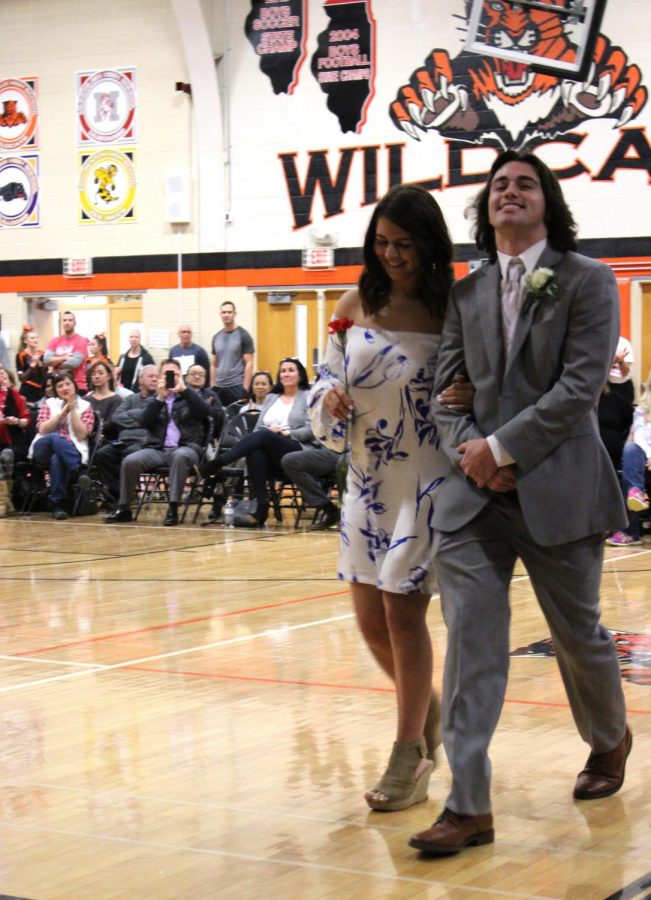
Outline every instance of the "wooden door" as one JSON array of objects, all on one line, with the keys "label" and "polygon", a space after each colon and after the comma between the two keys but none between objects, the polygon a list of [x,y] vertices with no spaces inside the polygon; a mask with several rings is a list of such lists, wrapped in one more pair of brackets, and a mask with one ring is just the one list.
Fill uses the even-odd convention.
[{"label": "wooden door", "polygon": [[306,367],[311,378],[312,347],[316,346],[317,330],[317,296],[315,291],[302,291],[293,293],[283,292],[292,299],[285,303],[270,303],[268,291],[257,293],[257,327],[256,368],[270,371],[275,378],[280,359],[290,356],[297,356]]},{"label": "wooden door", "polygon": [[129,349],[128,334],[123,333],[133,328],[138,328],[141,332],[143,345],[146,346],[145,337],[143,333],[142,314],[142,301],[113,302],[119,298],[110,298],[109,313],[109,356],[116,363],[122,353]]},{"label": "wooden door", "polygon": [[318,362],[322,355],[327,336],[327,325],[343,289],[334,289],[323,292],[312,290],[298,291],[288,294],[291,298],[290,302],[277,304],[268,302],[269,292],[258,292],[257,297],[257,329],[256,368],[270,370],[275,377],[280,359],[287,356],[297,356],[307,368],[309,379],[313,380]]},{"label": "wooden door", "polygon": [[641,349],[639,371],[640,381],[642,384],[646,383],[651,372],[651,283],[646,283],[642,285],[641,310]]}]

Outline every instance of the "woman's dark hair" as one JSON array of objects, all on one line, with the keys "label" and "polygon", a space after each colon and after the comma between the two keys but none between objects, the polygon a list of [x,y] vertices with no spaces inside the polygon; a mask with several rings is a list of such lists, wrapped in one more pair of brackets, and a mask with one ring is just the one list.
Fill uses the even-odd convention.
[{"label": "woman's dark hair", "polygon": [[106,339],[105,335],[101,334],[97,334],[93,336],[93,339],[97,344],[100,350],[100,354],[105,357],[108,357],[108,348]]},{"label": "woman's dark hair", "polygon": [[435,317],[443,317],[448,293],[454,279],[452,264],[453,245],[439,205],[428,191],[417,185],[406,184],[393,187],[377,204],[366,232],[363,248],[364,267],[359,280],[359,291],[365,315],[373,315],[389,303],[392,283],[374,250],[378,219],[384,218],[408,233],[415,245],[421,264],[419,298]]},{"label": "woman's dark hair", "polygon": [[296,366],[299,375],[298,388],[300,390],[308,390],[310,386],[306,369],[300,360],[294,357],[287,357],[280,360],[278,372],[275,383],[274,384],[271,393],[280,394],[284,393],[283,386],[280,379],[280,368],[283,363],[291,362]]},{"label": "woman's dark hair", "polygon": [[59,384],[66,379],[71,381],[75,387],[75,391],[78,392],[76,384],[72,373],[67,371],[62,371],[56,373],[52,375],[52,388],[56,396],[56,389]]},{"label": "woman's dark hair", "polygon": [[[105,369],[109,377],[108,382],[110,390],[113,391],[115,384],[113,367],[109,364],[101,360],[99,360],[89,366],[87,372],[87,378],[90,384],[93,373],[97,368],[102,367]],[[90,391],[94,390],[91,386]]]},{"label": "woman's dark hair", "polygon": [[260,370],[253,373],[251,380],[251,385],[247,394],[247,398],[250,400],[255,400],[253,389],[253,383],[256,378],[262,376],[266,377],[269,383],[270,390],[273,389],[274,384],[274,380],[272,374],[265,370]]},{"label": "woman's dark hair", "polygon": [[572,214],[566,202],[559,182],[555,174],[534,154],[524,151],[509,150],[499,155],[492,165],[487,183],[466,209],[466,216],[474,221],[473,234],[478,249],[487,252],[491,261],[495,261],[497,254],[494,228],[489,220],[489,198],[492,181],[499,170],[509,162],[519,162],[528,164],[535,170],[539,178],[545,201],[545,214],[544,221],[547,231],[547,240],[550,246],[561,252],[577,249],[577,227]]}]

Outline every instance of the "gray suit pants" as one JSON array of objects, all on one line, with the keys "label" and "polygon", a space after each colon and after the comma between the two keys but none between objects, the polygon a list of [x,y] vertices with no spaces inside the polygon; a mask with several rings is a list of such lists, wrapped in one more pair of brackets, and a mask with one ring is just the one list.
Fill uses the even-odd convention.
[{"label": "gray suit pants", "polygon": [[339,454],[326,448],[319,448],[315,447],[285,454],[281,461],[282,468],[292,481],[299,489],[308,507],[323,507],[328,501],[328,497],[322,483],[321,478],[335,475]]},{"label": "gray suit pants", "polygon": [[170,502],[180,502],[185,481],[199,461],[199,456],[193,448],[188,446],[175,447],[163,450],[152,448],[146,448],[126,456],[120,467],[120,489],[119,506],[127,506],[134,500],[139,476],[143,473],[148,472],[162,465],[169,465],[170,469],[169,475],[168,488]]},{"label": "gray suit pants", "polygon": [[528,534],[515,493],[497,495],[475,519],[457,531],[437,533],[434,547],[436,567],[448,637],[443,690],[444,743],[453,776],[452,789],[445,805],[459,814],[477,815],[491,812],[490,789],[491,766],[487,749],[503,707],[509,668],[509,586],[517,557],[522,558],[551,633],[557,660],[579,734],[597,752],[608,752],[620,742],[625,732],[626,712],[616,651],[609,633],[600,625],[599,600],[604,535],[594,535],[562,546],[542,547]]}]

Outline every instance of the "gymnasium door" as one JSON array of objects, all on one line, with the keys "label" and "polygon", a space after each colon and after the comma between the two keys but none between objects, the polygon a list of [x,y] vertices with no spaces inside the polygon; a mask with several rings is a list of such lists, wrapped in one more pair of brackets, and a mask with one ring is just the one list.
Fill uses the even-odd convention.
[{"label": "gymnasium door", "polygon": [[651,371],[651,283],[643,283],[642,288],[641,327],[641,350],[639,370],[640,382],[645,383]]},{"label": "gymnasium door", "polygon": [[290,356],[298,357],[306,367],[311,381],[324,348],[327,335],[327,324],[344,289],[334,289],[326,291],[311,290],[288,292],[257,292],[257,329],[256,368],[270,371],[275,377],[280,359]]}]

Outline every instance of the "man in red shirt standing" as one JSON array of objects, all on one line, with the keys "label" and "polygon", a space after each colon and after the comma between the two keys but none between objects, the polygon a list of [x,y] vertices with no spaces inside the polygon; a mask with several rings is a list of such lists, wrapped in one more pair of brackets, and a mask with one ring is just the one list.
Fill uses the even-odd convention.
[{"label": "man in red shirt standing", "polygon": [[85,393],[87,385],[85,361],[88,355],[88,343],[87,339],[75,333],[76,319],[72,312],[66,310],[62,317],[62,326],[63,332],[60,336],[52,338],[49,342],[45,351],[44,360],[45,365],[51,368],[53,372],[69,371],[72,376],[77,387],[78,393]]}]

